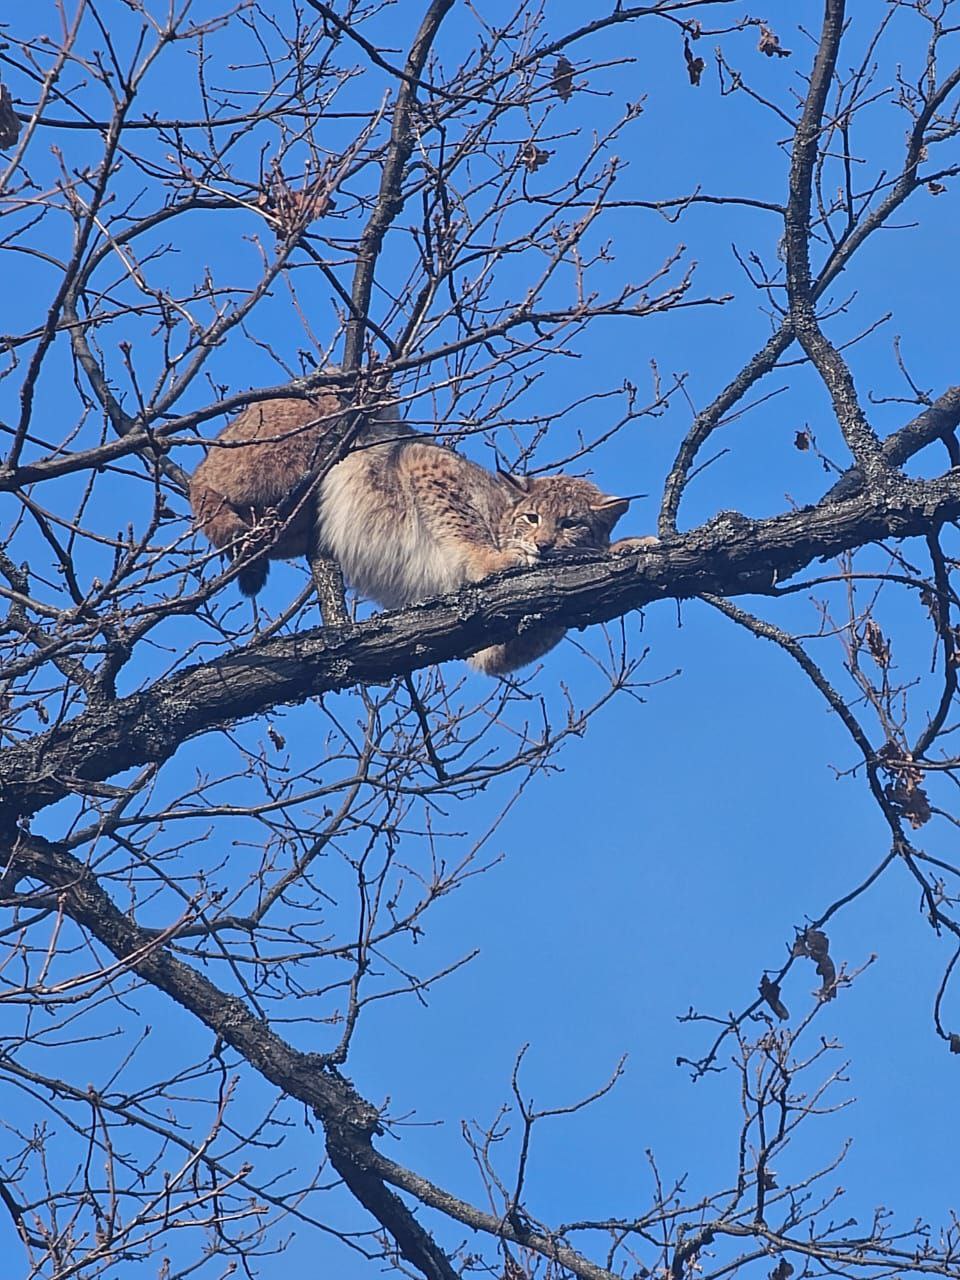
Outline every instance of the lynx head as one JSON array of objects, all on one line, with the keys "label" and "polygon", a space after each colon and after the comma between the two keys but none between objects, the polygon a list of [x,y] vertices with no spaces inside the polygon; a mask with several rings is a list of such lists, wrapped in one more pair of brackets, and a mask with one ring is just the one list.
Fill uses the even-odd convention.
[{"label": "lynx head", "polygon": [[501,474],[501,481],[509,489],[512,502],[500,521],[499,540],[502,549],[515,549],[524,553],[530,564],[555,556],[562,556],[581,550],[601,550],[609,547],[611,530],[628,508],[630,499],[607,496],[588,480],[566,476],[528,478]]}]

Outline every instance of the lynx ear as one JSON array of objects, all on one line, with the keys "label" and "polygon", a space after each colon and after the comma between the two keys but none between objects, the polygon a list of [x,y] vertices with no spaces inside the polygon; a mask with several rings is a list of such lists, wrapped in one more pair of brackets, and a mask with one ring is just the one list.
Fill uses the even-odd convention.
[{"label": "lynx ear", "polygon": [[529,494],[531,486],[530,478],[526,476],[520,476],[498,469],[497,474],[498,478],[508,487],[520,494]]},{"label": "lynx ear", "polygon": [[592,504],[591,509],[600,516],[611,529],[626,512],[631,502],[631,498],[611,497],[604,497],[599,501]]}]

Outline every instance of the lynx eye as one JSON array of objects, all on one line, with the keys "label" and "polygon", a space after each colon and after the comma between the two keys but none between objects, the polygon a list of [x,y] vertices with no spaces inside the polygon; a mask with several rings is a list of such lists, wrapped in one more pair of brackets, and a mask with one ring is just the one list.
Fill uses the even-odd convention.
[{"label": "lynx eye", "polygon": [[524,512],[522,515],[522,519],[535,526],[540,523],[540,517],[538,513],[534,512]]},{"label": "lynx eye", "polygon": [[578,528],[584,528],[588,527],[588,522],[585,518],[572,516],[563,518],[558,523],[560,528],[567,530]]}]

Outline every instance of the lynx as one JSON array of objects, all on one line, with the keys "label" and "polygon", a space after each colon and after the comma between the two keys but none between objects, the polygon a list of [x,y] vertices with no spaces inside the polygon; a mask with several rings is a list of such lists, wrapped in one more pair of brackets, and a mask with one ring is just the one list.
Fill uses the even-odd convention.
[{"label": "lynx", "polygon": [[[265,584],[270,559],[299,557],[322,549],[340,564],[348,580],[362,594],[385,608],[401,607],[516,566],[531,565],[576,552],[608,549],[612,528],[628,508],[629,499],[607,496],[587,480],[564,475],[530,478],[495,474],[409,428],[392,411],[368,416],[350,454],[327,472],[315,498],[308,498],[276,528],[271,542],[245,565],[238,576],[241,591],[253,595]],[[251,532],[262,529],[301,479],[321,460],[325,438],[343,410],[335,395],[324,394],[314,399],[273,399],[249,406],[223,430],[192,477],[190,499],[198,526],[215,546],[238,558],[247,555]],[[468,660],[476,669],[491,674],[505,674],[544,655],[564,637],[564,627],[536,627],[507,642],[485,648]],[[613,549],[633,549],[656,539],[623,539]]]}]

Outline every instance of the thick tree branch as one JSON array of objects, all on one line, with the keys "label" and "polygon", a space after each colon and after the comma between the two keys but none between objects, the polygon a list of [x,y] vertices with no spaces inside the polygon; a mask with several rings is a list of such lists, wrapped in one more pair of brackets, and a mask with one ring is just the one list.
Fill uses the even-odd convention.
[{"label": "thick tree branch", "polygon": [[[791,181],[791,207],[784,221],[792,221],[794,266],[805,263],[811,304],[820,299],[849,264],[855,253],[872,234],[887,224],[894,213],[923,183],[918,168],[925,154],[927,129],[951,93],[960,85],[960,67],[956,67],[926,97],[908,134],[904,163],[900,173],[881,202],[842,236],[814,281],[809,282],[810,191],[797,193]],[[664,487],[659,524],[661,538],[676,531],[678,509],[696,456],[723,418],[754,384],[771,371],[796,337],[792,315],[787,315],[762,349],[755,354],[709,406],[699,413],[681,445]],[[897,466],[922,445],[906,443],[905,428],[883,443],[885,463]],[[829,72],[835,64],[835,47],[828,61],[818,62],[819,74],[816,98],[809,98],[804,112],[821,119]],[[825,8],[825,27],[831,41],[840,33],[834,5]],[[954,398],[946,413],[958,413],[960,392],[953,388],[945,396]],[[793,159],[798,168],[809,159],[808,153],[797,145]],[[902,440],[907,451],[901,457],[891,448],[893,440]],[[856,485],[863,482],[859,471],[853,471]],[[817,127],[809,136],[819,141],[820,133]],[[955,417],[944,429],[951,429],[958,424]],[[794,271],[792,286],[796,295],[797,279]],[[812,171],[807,171],[806,182],[812,182]],[[814,129],[814,123],[807,119],[808,129]],[[943,432],[933,430],[929,439]],[[849,496],[851,489],[845,489],[842,496]]]},{"label": "thick tree branch", "polygon": [[367,315],[370,304],[376,265],[386,231],[403,207],[402,180],[415,140],[412,125],[412,117],[416,102],[416,87],[440,26],[455,0],[432,0],[411,47],[394,109],[390,145],[383,167],[378,195],[373,212],[360,238],[351,298],[352,314],[347,326],[342,367],[349,373],[355,372],[360,366]]},{"label": "thick tree branch", "polygon": [[[885,465],[898,467],[935,440],[947,437],[960,426],[960,386],[951,386],[915,418],[883,441],[882,451]],[[837,501],[850,498],[863,487],[861,471],[855,467],[847,471],[826,494],[823,501]]]},{"label": "thick tree branch", "polygon": [[255,1016],[240,998],[230,995],[167,950],[172,936],[142,929],[116,906],[90,869],[62,847],[39,837],[19,832],[7,848],[0,847],[7,887],[27,877],[49,886],[70,918],[90,933],[125,967],[170,997],[234,1049],[269,1082],[314,1110],[324,1127],[330,1160],[352,1193],[392,1236],[402,1256],[429,1280],[455,1280],[457,1273],[440,1248],[402,1200],[385,1183],[392,1183],[428,1205],[476,1229],[518,1243],[556,1260],[583,1280],[612,1280],[612,1273],[590,1262],[575,1250],[545,1234],[500,1219],[442,1191],[432,1183],[377,1152],[371,1140],[380,1130],[377,1110],[357,1093],[350,1081],[328,1065],[322,1055],[301,1052],[275,1033],[267,1022]]},{"label": "thick tree branch", "polygon": [[809,255],[811,202],[813,174],[819,152],[825,102],[834,72],[844,24],[844,0],[826,0],[821,34],[804,109],[795,136],[789,184],[790,193],[785,220],[785,242],[787,258],[787,288],[794,333],[829,390],[839,425],[854,459],[869,480],[880,477],[883,469],[880,445],[860,406],[850,372],[839,352],[826,337],[817,321]]},{"label": "thick tree branch", "polygon": [[643,553],[593,559],[510,573],[460,592],[338,630],[319,629],[250,646],[208,664],[190,667],[136,694],[91,708],[66,725],[6,751],[0,758],[0,815],[25,816],[128,767],[169,759],[188,738],[280,705],[365,683],[376,683],[504,641],[526,627],[559,621],[576,628],[607,621],[656,600],[763,592],[811,562],[884,538],[923,535],[960,516],[960,473],[950,472],[935,480],[915,481],[897,477],[884,495],[864,494],[758,522],[726,512],[690,534]]},{"label": "thick tree branch", "polygon": [[157,936],[138,927],[130,917],[120,912],[91,871],[64,849],[41,838],[19,833],[13,845],[2,852],[7,884],[29,876],[54,889],[70,917],[105,945],[118,961],[194,1015],[274,1085],[314,1109],[328,1134],[331,1160],[355,1196],[392,1235],[403,1257],[430,1280],[455,1280],[456,1275],[448,1260],[403,1202],[368,1171],[371,1161],[362,1159],[379,1127],[376,1109],[359,1096],[349,1081],[326,1065],[321,1055],[302,1053],[278,1036],[266,1022],[252,1014],[241,998],[231,996],[168,951],[169,935]]}]

